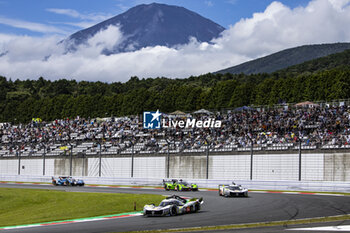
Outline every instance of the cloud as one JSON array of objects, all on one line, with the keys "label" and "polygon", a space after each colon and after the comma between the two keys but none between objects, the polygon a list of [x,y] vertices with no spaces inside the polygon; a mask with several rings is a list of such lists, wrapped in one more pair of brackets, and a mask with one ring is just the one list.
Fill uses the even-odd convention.
[{"label": "cloud", "polygon": [[67,34],[67,31],[64,30],[60,28],[48,25],[37,23],[20,20],[14,19],[9,18],[0,16],[0,24],[2,24],[13,27],[18,28],[25,29],[36,32],[46,33],[50,33]]},{"label": "cloud", "polygon": [[205,3],[208,7],[212,7],[214,4],[213,5],[212,1],[205,1]]},{"label": "cloud", "polygon": [[238,0],[226,0],[226,4],[227,3],[234,5],[236,4]]},{"label": "cloud", "polygon": [[83,14],[73,9],[69,9],[53,8],[49,8],[45,10],[49,12],[51,12],[57,14],[65,15],[73,18],[77,18],[85,20],[95,21],[100,22],[98,21],[103,21],[107,19],[112,17],[112,15],[108,14],[97,13]]},{"label": "cloud", "polygon": [[344,42],[350,41],[350,32],[345,25],[350,25],[350,13],[349,0],[313,0],[305,7],[290,8],[277,1],[272,3],[262,12],[257,12],[249,18],[242,19],[222,33],[222,37],[215,39],[210,43],[200,43],[194,38],[187,44],[173,48],[169,48],[161,46],[149,47],[137,51],[111,55],[107,56],[100,53],[105,49],[111,49],[123,41],[124,37],[118,27],[110,27],[98,33],[88,40],[87,44],[80,46],[77,51],[70,53],[64,53],[63,43],[56,43],[63,39],[55,36],[41,38],[6,35],[0,35],[0,65],[0,74],[13,79],[17,78],[24,79],[28,78],[35,79],[41,76],[49,79],[70,78],[81,80],[114,82],[119,81],[127,81],[130,77],[135,75],[143,78],[160,76],[185,78],[191,75],[197,75],[225,68],[262,56],[288,48],[306,44]]},{"label": "cloud", "polygon": [[79,28],[83,28],[81,29],[87,28],[93,26],[97,23],[99,22],[91,21],[81,21],[79,22],[56,22],[56,24],[63,24],[76,27]]},{"label": "cloud", "polygon": [[347,5],[350,1],[346,0],[340,5],[338,1],[330,0],[313,0],[305,8],[301,7],[291,9],[279,2],[274,2],[269,5],[264,12],[256,13],[250,18],[242,19],[237,23],[224,32],[222,39],[215,40],[215,43],[221,44],[225,48],[240,54],[244,54],[250,57],[254,57],[291,47],[308,44],[327,43],[350,41],[350,32],[345,25],[350,24],[350,7]]},{"label": "cloud", "polygon": [[63,24],[80,28],[87,28],[92,26],[100,22],[110,18],[114,16],[110,14],[100,13],[95,13],[83,14],[73,9],[52,8],[47,8],[46,11],[57,14],[68,16],[72,18],[79,19],[83,21],[75,22],[61,22],[57,24]]}]

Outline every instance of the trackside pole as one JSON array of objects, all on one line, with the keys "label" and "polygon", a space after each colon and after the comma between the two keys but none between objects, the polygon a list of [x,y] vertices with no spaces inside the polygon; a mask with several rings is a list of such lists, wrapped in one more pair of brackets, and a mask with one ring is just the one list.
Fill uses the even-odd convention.
[{"label": "trackside pole", "polygon": [[209,143],[207,143],[206,158],[206,179],[209,179]]},{"label": "trackside pole", "polygon": [[82,176],[84,176],[85,172],[85,153],[83,153],[82,156],[83,157],[82,160]]},{"label": "trackside pole", "polygon": [[46,160],[45,162],[46,156],[46,146],[44,146],[43,160],[43,176],[45,176],[45,164]]},{"label": "trackside pole", "polygon": [[131,178],[133,178],[134,174],[134,145],[132,141],[132,150],[131,165]]},{"label": "trackside pole", "polygon": [[170,163],[169,146],[168,148],[167,153],[167,178],[169,178]]},{"label": "trackside pole", "polygon": [[[165,136],[165,139],[167,143],[167,178],[169,178],[170,174],[170,142]],[[174,144],[175,146],[175,143]]]},{"label": "trackside pole", "polygon": [[302,143],[301,145],[301,140],[299,137],[299,179],[297,180],[301,181],[301,164],[302,166],[301,162],[302,164],[301,159],[301,147]]},{"label": "trackside pole", "polygon": [[101,143],[100,144],[99,159],[99,177],[101,177],[101,168],[102,156]]},{"label": "trackside pole", "polygon": [[251,154],[250,158],[251,156],[250,161],[250,180],[254,179],[253,178],[253,142],[251,139],[251,146],[250,150]]},{"label": "trackside pole", "polygon": [[21,152],[19,147],[18,154],[18,175],[20,175],[21,163]]},{"label": "trackside pole", "polygon": [[72,150],[73,148],[71,144],[70,153],[70,176],[72,176],[72,158],[73,154]]}]

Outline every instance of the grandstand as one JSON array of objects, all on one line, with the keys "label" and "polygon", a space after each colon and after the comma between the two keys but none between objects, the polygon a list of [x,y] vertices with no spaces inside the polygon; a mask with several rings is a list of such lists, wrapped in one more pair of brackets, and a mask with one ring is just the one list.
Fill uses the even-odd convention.
[{"label": "grandstand", "polygon": [[171,116],[164,114],[163,118],[175,118],[180,119],[187,117],[204,120],[213,117],[223,122],[221,128],[191,128],[161,129],[155,130],[143,129],[141,117],[130,117],[99,119],[87,119],[79,117],[72,119],[62,119],[51,122],[38,122],[34,121],[27,124],[13,125],[9,123],[1,123],[0,128],[0,137],[1,143],[0,158],[19,156],[25,157],[56,156],[63,156],[71,154],[95,155],[99,154],[104,155],[184,153],[204,153],[207,149],[212,152],[274,151],[283,151],[303,149],[308,150],[346,149],[350,147],[350,107],[343,103],[329,105],[325,103],[317,104],[291,105],[277,106],[266,109],[261,108],[257,109],[249,108],[236,111],[217,112],[214,116],[206,114],[187,114],[187,116]]}]

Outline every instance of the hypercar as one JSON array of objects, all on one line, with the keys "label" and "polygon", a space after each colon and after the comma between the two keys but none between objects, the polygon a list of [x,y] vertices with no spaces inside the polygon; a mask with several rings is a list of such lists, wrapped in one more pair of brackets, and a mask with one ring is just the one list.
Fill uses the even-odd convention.
[{"label": "hypercar", "polygon": [[61,176],[57,179],[56,180],[53,176],[52,179],[52,184],[56,186],[83,186],[85,185],[84,181],[79,179],[75,179],[69,176],[70,177],[63,176]]},{"label": "hypercar", "polygon": [[198,185],[193,183],[189,184],[191,183],[186,182],[181,179],[180,180],[174,179],[170,180],[163,180],[163,183],[164,189],[168,191],[168,190],[185,191],[198,191]]},{"label": "hypercar", "polygon": [[229,197],[237,196],[248,197],[248,190],[247,188],[243,188],[241,185],[237,185],[234,183],[230,184],[232,185],[219,185],[219,194],[220,196]]},{"label": "hypercar", "polygon": [[198,198],[186,199],[182,197],[176,195],[172,195],[163,200],[157,207],[155,204],[144,205],[143,214],[145,216],[171,216],[181,214],[189,213],[193,213],[198,211],[201,209],[201,205],[204,203],[203,198]]}]

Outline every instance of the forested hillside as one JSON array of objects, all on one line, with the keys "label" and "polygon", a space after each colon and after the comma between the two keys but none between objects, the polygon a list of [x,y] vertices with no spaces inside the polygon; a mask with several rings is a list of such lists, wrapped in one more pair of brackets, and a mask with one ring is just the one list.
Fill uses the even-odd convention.
[{"label": "forested hillside", "polygon": [[309,61],[305,62],[301,64],[288,67],[288,68],[277,71],[279,74],[283,74],[288,73],[291,75],[295,75],[303,73],[310,73],[332,69],[339,67],[350,67],[350,50],[346,50],[343,52],[329,55],[324,57]]},{"label": "forested hillside", "polygon": [[56,81],[48,81],[41,77],[37,80],[15,81],[9,80],[4,77],[0,77],[0,122],[28,122],[34,117],[39,117],[45,120],[51,120],[77,116],[88,117],[123,116],[127,115],[140,114],[144,111],[158,109],[163,112],[171,112],[175,110],[192,111],[202,108],[219,110],[225,108],[230,108],[253,104],[259,105],[274,104],[281,102],[297,102],[307,100],[326,100],[346,98],[350,98],[350,70],[345,67],[313,73],[306,73],[299,75],[286,75],[278,73],[272,74],[243,75],[221,74],[207,74],[196,77],[190,77],[186,79],[151,78],[145,79],[133,77],[126,83],[79,82],[72,80],[63,79]]},{"label": "forested hillside", "polygon": [[327,56],[331,54],[339,53],[344,51],[350,49],[350,43],[334,43],[332,44],[328,44],[306,45],[288,49],[263,57],[250,61],[246,62],[242,64],[218,71],[217,73],[228,73],[237,74],[242,73],[246,74],[267,73],[271,73],[291,66],[296,65],[319,58]]}]

